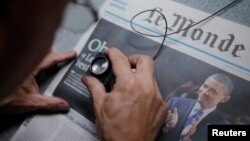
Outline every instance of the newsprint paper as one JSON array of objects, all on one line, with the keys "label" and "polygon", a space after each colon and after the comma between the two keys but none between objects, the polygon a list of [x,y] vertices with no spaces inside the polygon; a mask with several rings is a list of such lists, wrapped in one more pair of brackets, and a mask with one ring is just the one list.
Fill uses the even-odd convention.
[{"label": "newsprint paper", "polygon": [[[222,101],[217,105],[209,109],[203,111],[204,114],[196,121],[196,131],[189,137],[193,141],[203,141],[207,139],[207,125],[218,124],[250,124],[250,105],[249,101],[250,97],[250,42],[249,38],[250,32],[250,28],[215,16],[214,18],[188,29],[169,36],[165,40],[163,50],[155,61],[155,75],[163,98],[169,102],[169,110],[177,112],[178,116],[177,124],[171,128],[167,128],[168,121],[166,120],[161,130],[158,140],[178,141],[190,130],[184,124],[191,112],[194,106],[197,107],[196,101],[198,97],[207,86],[205,82],[209,76],[217,76],[219,82],[224,81],[219,79],[223,76],[227,76],[228,90],[232,90],[229,98]],[[133,54],[145,54],[153,57],[160,47],[163,37],[154,37],[144,36],[134,31],[130,23],[133,18],[132,25],[135,30],[142,33],[153,35],[161,35],[165,32],[166,26],[162,15],[155,11],[150,11],[137,15],[144,10],[155,9],[162,12],[165,16],[167,20],[168,33],[172,33],[187,27],[210,15],[206,13],[172,1],[160,0],[143,0],[143,5],[140,1],[130,0],[107,0],[100,11],[101,17],[98,23],[87,32],[81,39],[75,48],[78,53],[78,58],[58,74],[45,93],[47,95],[52,95],[64,98],[68,101],[71,107],[71,111],[66,114],[46,115],[37,115],[24,121],[24,122],[13,137],[12,141],[89,141],[101,140],[95,130],[95,119],[90,96],[87,89],[81,82],[80,78],[84,76],[95,54],[105,48],[112,47],[117,47],[125,54],[129,56]],[[202,100],[207,100],[205,95]]]}]

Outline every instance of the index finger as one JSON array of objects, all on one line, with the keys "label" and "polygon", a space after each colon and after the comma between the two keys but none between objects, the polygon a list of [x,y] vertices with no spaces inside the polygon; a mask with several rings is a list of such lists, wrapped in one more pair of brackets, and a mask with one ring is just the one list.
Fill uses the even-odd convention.
[{"label": "index finger", "polygon": [[154,64],[153,60],[150,56],[142,55],[133,55],[129,57],[129,60],[130,64],[136,67],[136,73],[142,74],[146,76],[153,77],[154,68]]},{"label": "index finger", "polygon": [[107,50],[106,49],[106,54],[107,54],[110,60],[112,65],[112,69],[116,77],[118,78],[122,76],[127,76],[128,74],[132,74],[131,69],[131,67],[127,58],[121,51],[115,48],[111,48]]},{"label": "index finger", "polygon": [[39,65],[40,70],[41,69],[45,69],[50,67],[58,63],[71,60],[76,57],[76,52],[72,51],[67,51],[69,52],[65,52],[57,53],[53,52],[49,53]]}]

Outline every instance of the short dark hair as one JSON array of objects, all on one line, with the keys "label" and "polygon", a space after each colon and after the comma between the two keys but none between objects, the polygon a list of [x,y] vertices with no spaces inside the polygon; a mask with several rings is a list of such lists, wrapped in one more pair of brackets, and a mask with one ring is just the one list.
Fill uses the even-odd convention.
[{"label": "short dark hair", "polygon": [[223,74],[214,74],[208,77],[211,78],[212,78],[217,81],[223,84],[227,91],[227,94],[229,94],[233,91],[234,87],[234,85],[232,81],[227,75]]}]

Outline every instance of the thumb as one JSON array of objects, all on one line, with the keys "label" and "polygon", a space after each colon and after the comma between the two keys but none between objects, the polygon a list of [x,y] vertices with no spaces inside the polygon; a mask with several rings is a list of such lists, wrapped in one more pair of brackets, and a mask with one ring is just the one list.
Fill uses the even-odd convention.
[{"label": "thumb", "polygon": [[103,102],[106,95],[106,91],[103,85],[100,81],[93,77],[89,76],[84,76],[82,79],[82,81],[87,87],[94,102],[94,106],[97,108],[102,105]]},{"label": "thumb", "polygon": [[176,114],[177,114],[177,110],[176,106],[173,110],[173,113]]},{"label": "thumb", "polygon": [[33,103],[33,107],[32,105],[30,111],[37,110],[44,110],[55,111],[59,111],[64,110],[62,111],[67,111],[69,110],[69,106],[67,102],[64,100],[60,98],[51,96],[35,95],[30,95],[29,97],[29,101]]},{"label": "thumb", "polygon": [[198,125],[198,121],[197,120],[193,120],[192,122],[192,126],[195,127]]}]

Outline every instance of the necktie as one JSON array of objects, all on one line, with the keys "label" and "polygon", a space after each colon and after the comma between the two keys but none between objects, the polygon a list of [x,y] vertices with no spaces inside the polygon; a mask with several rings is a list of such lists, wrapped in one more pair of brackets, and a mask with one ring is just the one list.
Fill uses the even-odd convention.
[{"label": "necktie", "polygon": [[194,114],[189,117],[188,118],[185,123],[185,126],[183,127],[186,127],[192,124],[193,121],[198,121],[202,115],[203,114],[203,110],[201,109],[196,109]]},{"label": "necktie", "polygon": [[196,109],[195,111],[194,109],[194,114],[193,114],[190,116],[188,118],[185,123],[184,128],[182,132],[182,135],[185,135],[190,129],[192,125],[192,122],[195,121],[199,121],[199,120],[203,114],[203,110],[201,109]]}]

